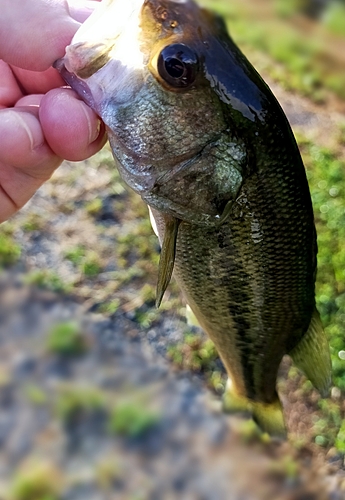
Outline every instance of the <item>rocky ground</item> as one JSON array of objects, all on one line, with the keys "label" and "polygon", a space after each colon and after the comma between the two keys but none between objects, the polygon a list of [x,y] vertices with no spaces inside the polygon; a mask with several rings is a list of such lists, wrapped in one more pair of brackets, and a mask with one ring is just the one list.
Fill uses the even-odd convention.
[{"label": "rocky ground", "polygon": [[[333,450],[325,451],[309,441],[308,427],[317,416],[314,393],[305,394],[300,388],[300,375],[285,383],[289,363],[285,362],[279,384],[292,440],[286,443],[271,442],[259,433],[251,421],[224,415],[219,411],[220,393],[224,383],[224,373],[219,361],[210,355],[199,332],[201,348],[206,349],[207,364],[198,350],[198,365],[176,361],[179,355],[191,356],[195,340],[179,350],[186,340],[197,333],[186,324],[184,306],[174,285],[170,287],[160,311],[153,309],[159,246],[147,220],[146,208],[136,196],[126,191],[114,170],[109,150],[105,150],[91,160],[77,164],[65,163],[20,214],[2,226],[2,234],[15,244],[4,259],[0,285],[0,500],[25,500],[196,499],[200,500],[281,499],[345,499],[345,479],[342,456]],[[342,117],[333,110],[324,110],[271,84],[296,130],[325,144],[332,141]]]},{"label": "rocky ground", "polygon": [[[166,345],[182,328],[177,320],[164,318],[152,328],[144,330],[134,321],[120,313],[112,318],[86,313],[84,307],[70,298],[23,286],[7,274],[1,282],[1,325],[0,474],[2,489],[1,498],[29,499],[58,498],[62,500],[155,499],[297,499],[342,499],[338,484],[343,475],[325,476],[325,464],[319,472],[311,451],[306,448],[298,451],[287,444],[264,442],[248,422],[229,418],[214,409],[214,400],[200,379],[190,373],[175,371],[163,355]],[[85,347],[84,352],[63,354],[48,352],[47,343],[53,325],[67,322],[78,324]]]}]

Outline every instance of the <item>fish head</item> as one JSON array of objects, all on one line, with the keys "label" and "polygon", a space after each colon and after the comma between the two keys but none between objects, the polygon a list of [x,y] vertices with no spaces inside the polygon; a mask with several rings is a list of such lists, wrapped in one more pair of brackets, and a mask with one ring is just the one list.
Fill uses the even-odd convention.
[{"label": "fish head", "polygon": [[207,224],[220,218],[227,204],[237,197],[248,163],[248,129],[256,129],[265,118],[267,97],[266,86],[227,34],[223,20],[201,8],[193,0],[103,0],[97,9],[81,27],[66,50],[66,56],[55,63],[62,76],[104,121],[113,153],[123,179],[153,207],[187,221]]}]

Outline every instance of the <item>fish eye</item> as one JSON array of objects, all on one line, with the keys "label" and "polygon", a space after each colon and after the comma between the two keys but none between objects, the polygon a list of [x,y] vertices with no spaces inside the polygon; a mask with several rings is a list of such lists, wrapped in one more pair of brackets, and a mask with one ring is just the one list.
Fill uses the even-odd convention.
[{"label": "fish eye", "polygon": [[171,44],[173,45],[166,46],[160,53],[158,57],[157,67],[160,77],[171,86],[180,89],[187,88],[191,86],[195,81],[198,69],[198,56],[189,47],[183,44]]}]

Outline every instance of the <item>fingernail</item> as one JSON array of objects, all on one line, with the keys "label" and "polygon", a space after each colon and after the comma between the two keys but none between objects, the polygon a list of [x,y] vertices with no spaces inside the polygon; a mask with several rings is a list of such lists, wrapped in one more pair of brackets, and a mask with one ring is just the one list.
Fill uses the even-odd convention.
[{"label": "fingernail", "polygon": [[97,128],[93,129],[93,133],[90,134],[90,143],[94,142],[98,137],[100,132],[101,126],[101,122],[98,118],[96,127]]},{"label": "fingernail", "polygon": [[20,114],[21,113],[14,113],[13,115],[17,121],[19,125],[20,126],[24,129],[28,137],[30,142],[30,147],[32,151],[35,147],[36,147],[33,135],[29,127],[26,123],[25,121]]},{"label": "fingernail", "polygon": [[69,9],[69,13],[72,18],[76,21],[80,23],[83,23],[91,14],[94,10],[95,8],[98,4],[93,1],[89,1],[83,2],[77,1],[73,0],[75,1],[70,1],[68,5]]},{"label": "fingernail", "polygon": [[21,114],[22,113],[18,110],[19,111],[12,111],[11,114],[11,119],[15,121],[15,125],[18,127],[22,128],[25,132],[29,140],[30,146],[31,151],[32,151],[39,147],[44,143],[44,139],[39,135],[41,134],[36,134],[36,138],[33,134],[28,124],[24,118]]},{"label": "fingernail", "polygon": [[91,119],[91,111],[88,107],[84,102],[80,102],[80,106],[84,114],[87,121],[88,131],[88,144],[90,144],[95,141],[98,137],[100,132],[101,122],[99,118],[96,118],[97,122],[95,127],[94,118],[93,116]]}]

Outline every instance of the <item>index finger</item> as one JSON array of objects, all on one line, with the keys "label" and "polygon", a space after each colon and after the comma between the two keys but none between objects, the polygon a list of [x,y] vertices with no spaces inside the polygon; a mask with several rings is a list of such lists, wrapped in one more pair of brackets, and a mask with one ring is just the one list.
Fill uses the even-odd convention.
[{"label": "index finger", "polygon": [[1,60],[0,61],[0,107],[10,107],[14,105],[23,95],[19,87],[12,71],[8,64]]},{"label": "index finger", "polygon": [[28,94],[34,94],[41,93],[43,94],[54,88],[56,88],[67,85],[55,69],[51,67],[46,70],[42,72],[32,71],[16,67],[17,66],[11,66],[12,71],[15,76],[20,83],[22,89]]}]

